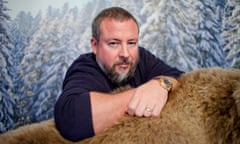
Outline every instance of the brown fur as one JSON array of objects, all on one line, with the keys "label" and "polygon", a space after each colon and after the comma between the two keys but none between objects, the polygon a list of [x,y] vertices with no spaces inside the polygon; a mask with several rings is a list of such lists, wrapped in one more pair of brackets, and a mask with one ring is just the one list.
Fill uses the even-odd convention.
[{"label": "brown fur", "polygon": [[[89,138],[77,143],[78,144],[90,143],[94,144],[105,143],[123,144],[121,143],[136,144],[146,143],[151,144],[155,143],[170,144],[223,144],[240,144],[240,70],[234,70],[218,68],[210,68],[208,69],[202,69],[183,74],[179,80],[181,84],[176,90],[170,93],[169,99],[160,116],[156,118],[141,118],[125,116],[117,122],[114,126],[99,134],[91,138]],[[55,128],[54,121],[52,120],[48,120],[40,123],[21,127],[15,130],[10,131],[0,135],[0,144],[72,144],[72,142],[65,140],[58,132]]]}]

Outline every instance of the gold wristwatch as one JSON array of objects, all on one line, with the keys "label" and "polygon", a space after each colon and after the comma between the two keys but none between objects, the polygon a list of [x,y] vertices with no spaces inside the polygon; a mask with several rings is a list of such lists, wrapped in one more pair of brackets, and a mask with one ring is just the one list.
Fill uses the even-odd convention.
[{"label": "gold wristwatch", "polygon": [[167,90],[167,91],[171,91],[172,87],[172,85],[173,85],[171,81],[164,77],[158,77],[154,79],[158,80],[159,83],[161,87]]}]

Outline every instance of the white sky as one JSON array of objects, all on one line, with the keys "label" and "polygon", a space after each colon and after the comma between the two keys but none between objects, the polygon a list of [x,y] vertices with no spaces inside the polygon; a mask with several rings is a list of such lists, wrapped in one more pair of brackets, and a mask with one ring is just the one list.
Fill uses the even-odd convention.
[{"label": "white sky", "polygon": [[11,14],[9,15],[14,18],[17,14],[18,12],[22,11],[26,11],[26,12],[30,11],[31,12],[34,17],[40,9],[42,12],[46,11],[49,5],[50,5],[55,8],[60,8],[67,2],[69,3],[69,7],[73,7],[76,6],[80,8],[85,5],[88,1],[92,1],[90,0],[7,0],[8,4],[5,5],[11,10],[7,13]]}]

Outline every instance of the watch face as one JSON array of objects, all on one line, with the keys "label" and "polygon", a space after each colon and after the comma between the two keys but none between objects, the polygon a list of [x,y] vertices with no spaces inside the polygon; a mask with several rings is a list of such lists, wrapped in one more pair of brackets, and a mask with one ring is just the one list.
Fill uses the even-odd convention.
[{"label": "watch face", "polygon": [[171,85],[172,85],[170,81],[166,79],[163,79],[165,84],[169,87],[171,87]]},{"label": "watch face", "polygon": [[170,91],[172,87],[172,85],[171,81],[165,78],[163,78],[163,82],[167,90]]},{"label": "watch face", "polygon": [[161,87],[162,87],[168,91],[170,91],[172,87],[172,85],[171,81],[166,78],[162,77],[156,79],[158,80],[158,81]]}]

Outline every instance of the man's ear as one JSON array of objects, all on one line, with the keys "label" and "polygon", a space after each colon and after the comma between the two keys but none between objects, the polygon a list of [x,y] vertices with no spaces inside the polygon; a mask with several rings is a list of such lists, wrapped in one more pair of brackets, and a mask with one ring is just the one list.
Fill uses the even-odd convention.
[{"label": "man's ear", "polygon": [[90,40],[93,53],[96,55],[97,43],[97,42],[96,38],[92,37],[91,40]]}]

